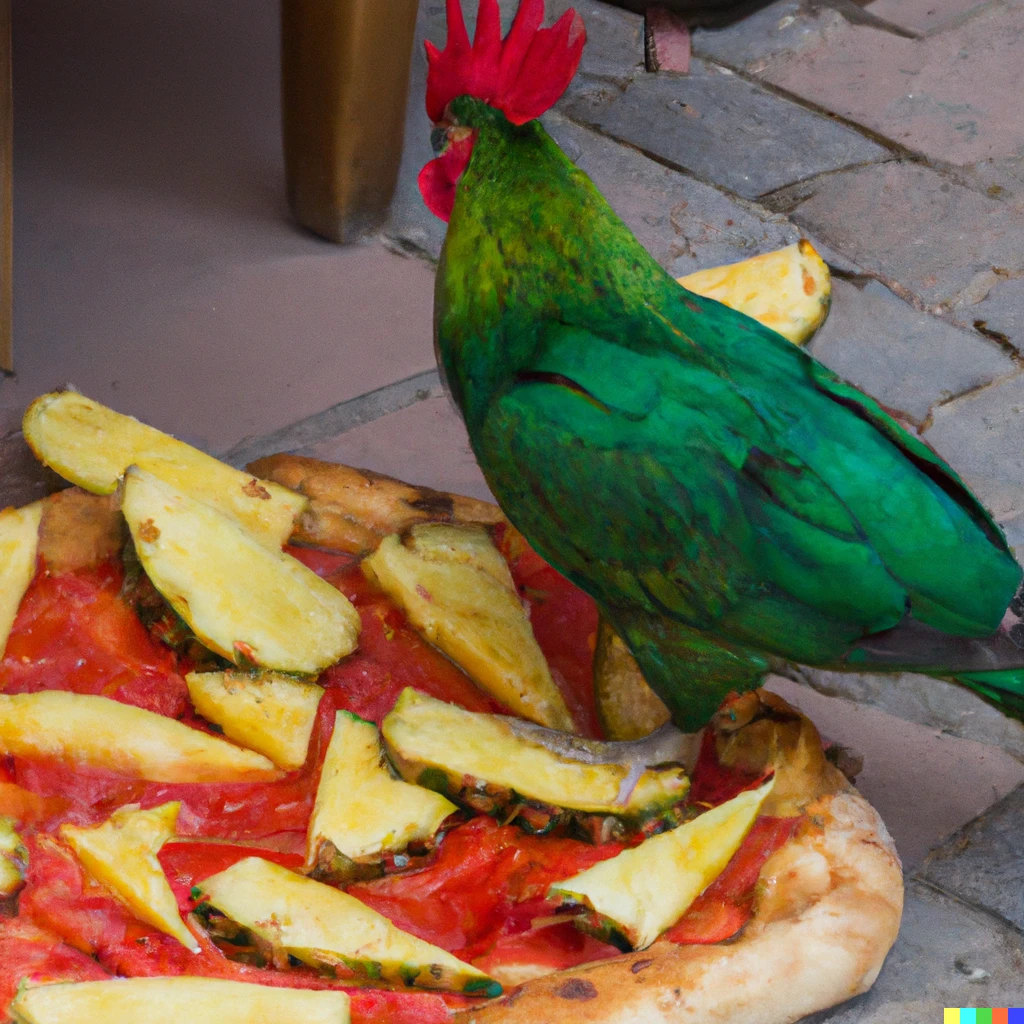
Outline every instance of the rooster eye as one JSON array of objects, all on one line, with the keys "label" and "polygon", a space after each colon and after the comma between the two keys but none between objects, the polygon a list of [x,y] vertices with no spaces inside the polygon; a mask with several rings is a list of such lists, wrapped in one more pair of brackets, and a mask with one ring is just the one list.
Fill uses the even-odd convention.
[{"label": "rooster eye", "polygon": [[443,153],[449,144],[448,131],[446,126],[439,125],[432,128],[430,137],[431,145],[435,156],[440,157]]}]

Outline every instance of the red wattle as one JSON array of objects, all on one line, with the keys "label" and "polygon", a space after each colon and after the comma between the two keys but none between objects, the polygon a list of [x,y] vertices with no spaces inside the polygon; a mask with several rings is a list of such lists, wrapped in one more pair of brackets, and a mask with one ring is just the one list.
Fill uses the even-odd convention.
[{"label": "red wattle", "polygon": [[419,189],[426,205],[430,211],[445,222],[449,221],[454,204],[458,181],[469,163],[475,139],[475,134],[450,143],[444,153],[424,166],[419,175],[418,180]]}]

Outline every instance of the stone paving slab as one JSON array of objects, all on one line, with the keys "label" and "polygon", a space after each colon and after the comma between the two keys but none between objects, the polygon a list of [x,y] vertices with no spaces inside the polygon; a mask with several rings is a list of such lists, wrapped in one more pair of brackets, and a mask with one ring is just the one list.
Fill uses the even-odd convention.
[{"label": "stone paving slab", "polygon": [[952,308],[977,274],[996,267],[1013,272],[1024,268],[1024,211],[960,185],[925,165],[893,162],[830,174],[783,191],[771,199],[773,207],[786,212],[799,225],[821,237],[877,278],[914,296],[929,307]]},{"label": "stone paving slab", "polygon": [[843,167],[887,160],[890,152],[840,124],[771,93],[728,70],[695,58],[687,75],[647,74],[634,78],[625,88],[579,80],[559,108],[570,118],[596,128],[692,174],[702,180],[713,182],[749,200],[794,182]]},{"label": "stone paving slab", "polygon": [[[906,871],[915,870],[932,850],[1000,798],[1024,783],[1024,764],[985,742],[961,739],[942,733],[933,726],[911,723],[880,710],[840,698],[824,696],[787,679],[772,676],[766,686],[806,713],[827,740],[840,744],[863,756],[864,766],[857,779],[857,787],[881,815],[894,840]],[[956,765],[956,786],[950,784],[950,765]]]},{"label": "stone paving slab", "polygon": [[935,404],[1017,371],[1017,364],[1004,350],[973,332],[966,332],[913,308],[876,281],[869,281],[862,287],[835,278],[829,319],[808,348],[816,358],[888,407],[895,409],[920,426]]},{"label": "stone paving slab", "polygon": [[494,501],[473,456],[462,420],[447,397],[436,397],[356,428],[323,443],[300,450],[300,454],[370,469],[413,483]]},{"label": "stone paving slab", "polygon": [[983,299],[976,303],[958,308],[953,315],[972,322],[980,321],[989,329],[1002,333],[1016,349],[1024,351],[1024,276],[1009,278],[996,275],[996,281]]},{"label": "stone paving slab", "polygon": [[746,70],[753,74],[762,73],[775,62],[817,47],[836,34],[843,32],[846,21],[839,13],[829,8],[807,4],[800,0],[779,0],[726,27],[697,29],[692,36],[693,52],[728,67]]},{"label": "stone paving slab", "polygon": [[936,891],[918,880],[908,881],[901,933],[872,990],[834,1009],[804,1019],[803,1024],[931,1024],[942,1020],[943,1007],[1020,1005],[1024,984],[1024,942],[1020,933],[984,913]]},{"label": "stone paving slab", "polygon": [[924,435],[926,440],[961,473],[966,482],[1000,523],[1009,523],[1024,512],[1024,442],[1024,375],[1019,375],[1005,382],[983,389],[935,409],[932,424]]},{"label": "stone paving slab", "polygon": [[873,0],[867,8],[871,13],[891,23],[921,35],[933,33],[959,24],[974,14],[997,5],[998,0]]},{"label": "stone paving slab", "polygon": [[548,116],[544,122],[557,141],[587,174],[639,240],[668,271],[678,277],[708,266],[735,261],[796,242],[800,234],[785,217],[775,216],[735,200],[716,189],[646,158],[642,153],[577,125],[556,113]]},{"label": "stone paving slab", "polygon": [[[1024,64],[1019,55],[1024,33],[1024,9],[997,5],[954,28],[925,39],[909,39],[868,26],[848,24],[816,45],[764,71],[764,78],[775,85],[935,160],[960,165],[1018,155],[1024,142],[1024,112],[1019,101],[1024,88]],[[947,0],[936,1],[943,10]]]},{"label": "stone paving slab", "polygon": [[1024,786],[1020,786],[966,826],[927,858],[918,876],[966,902],[997,915],[1024,932]]},{"label": "stone paving slab", "polygon": [[910,673],[896,674],[842,673],[799,666],[787,669],[785,675],[827,696],[843,698],[861,705],[868,705],[905,720],[941,730],[944,734],[969,739],[1001,749],[1024,763],[1024,724],[1008,717],[967,689],[951,682]]}]

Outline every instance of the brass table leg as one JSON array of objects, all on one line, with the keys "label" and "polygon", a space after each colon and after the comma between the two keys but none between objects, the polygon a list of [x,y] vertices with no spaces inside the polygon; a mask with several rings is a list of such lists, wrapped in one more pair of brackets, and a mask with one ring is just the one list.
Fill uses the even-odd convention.
[{"label": "brass table leg", "polygon": [[284,144],[289,204],[298,222],[315,233],[336,242],[349,242],[382,225],[395,187],[402,149],[411,53],[418,0],[281,0],[282,30],[282,91]]},{"label": "brass table leg", "polygon": [[13,260],[13,114],[12,91],[11,14],[11,0],[0,0],[0,205],[3,209],[0,213],[0,370],[13,371],[13,301],[12,282]]}]

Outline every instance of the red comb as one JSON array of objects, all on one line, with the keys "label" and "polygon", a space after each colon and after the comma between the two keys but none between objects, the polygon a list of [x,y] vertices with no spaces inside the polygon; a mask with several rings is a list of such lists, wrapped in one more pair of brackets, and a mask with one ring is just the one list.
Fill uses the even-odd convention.
[{"label": "red comb", "polygon": [[449,102],[461,95],[470,95],[500,109],[513,124],[522,124],[539,116],[555,104],[570,84],[580,61],[586,37],[582,18],[571,8],[550,28],[540,28],[544,15],[544,0],[522,0],[508,35],[502,41],[498,0],[480,0],[475,38],[470,45],[460,0],[447,0],[448,40],[442,52],[429,42],[425,43],[429,67],[427,83],[427,112],[432,122],[439,123]]}]

